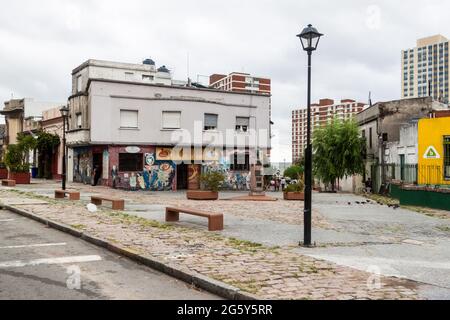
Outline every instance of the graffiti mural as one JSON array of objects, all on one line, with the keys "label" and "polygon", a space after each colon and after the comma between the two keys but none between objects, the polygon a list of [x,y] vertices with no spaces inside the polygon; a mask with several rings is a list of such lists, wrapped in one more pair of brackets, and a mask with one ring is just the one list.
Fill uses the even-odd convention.
[{"label": "graffiti mural", "polygon": [[80,148],[74,150],[73,161],[74,162],[73,171],[74,181],[86,184],[90,184],[92,177],[92,156],[91,151],[87,148]]},{"label": "graffiti mural", "polygon": [[230,165],[223,158],[218,162],[210,162],[203,165],[203,173],[210,172],[221,172],[226,176],[226,180],[223,186],[224,189],[246,191],[250,190],[251,174],[252,173],[248,172],[234,171],[230,170]]},{"label": "graffiti mural", "polygon": [[173,189],[173,184],[176,173],[176,165],[171,161],[159,161],[155,160],[155,154],[145,154],[145,162],[146,164],[142,174],[143,181],[143,185],[141,185],[141,188],[145,188],[145,190],[158,191],[169,191]]}]

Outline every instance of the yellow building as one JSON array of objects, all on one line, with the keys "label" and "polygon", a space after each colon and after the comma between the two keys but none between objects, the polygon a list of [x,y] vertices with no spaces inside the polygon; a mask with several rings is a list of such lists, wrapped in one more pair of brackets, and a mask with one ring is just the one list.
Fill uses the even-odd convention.
[{"label": "yellow building", "polygon": [[418,181],[419,185],[450,185],[450,117],[423,119],[419,121],[418,130]]}]

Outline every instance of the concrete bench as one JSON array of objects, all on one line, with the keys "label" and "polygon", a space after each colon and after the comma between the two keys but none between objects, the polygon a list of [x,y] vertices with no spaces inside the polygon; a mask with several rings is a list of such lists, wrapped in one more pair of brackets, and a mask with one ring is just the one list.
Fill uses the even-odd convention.
[{"label": "concrete bench", "polygon": [[119,210],[123,211],[125,208],[125,201],[122,199],[117,199],[108,197],[100,196],[91,196],[91,203],[96,205],[98,206],[102,205],[103,200],[104,201],[107,201],[112,202],[112,209],[115,210]]},{"label": "concrete bench", "polygon": [[186,208],[182,208],[166,207],[166,222],[175,222],[179,221],[179,214],[181,213],[208,218],[208,225],[209,231],[222,231],[224,228],[224,221],[223,214],[214,213],[210,213]]},{"label": "concrete bench", "polygon": [[73,201],[77,201],[80,200],[80,192],[75,191],[63,190],[55,190],[55,198],[58,199],[64,199],[66,196],[67,195],[69,196],[69,200]]},{"label": "concrete bench", "polygon": [[14,180],[2,180],[2,186],[13,187],[17,186],[16,185],[16,181]]}]

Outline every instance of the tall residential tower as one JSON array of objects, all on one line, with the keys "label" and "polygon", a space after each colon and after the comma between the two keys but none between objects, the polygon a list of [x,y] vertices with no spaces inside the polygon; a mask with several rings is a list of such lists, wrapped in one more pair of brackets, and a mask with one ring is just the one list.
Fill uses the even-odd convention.
[{"label": "tall residential tower", "polygon": [[403,99],[408,98],[413,98],[431,96],[435,99],[445,103],[449,103],[449,40],[441,35],[438,35],[417,40],[417,47],[402,51],[402,88],[401,96]]}]

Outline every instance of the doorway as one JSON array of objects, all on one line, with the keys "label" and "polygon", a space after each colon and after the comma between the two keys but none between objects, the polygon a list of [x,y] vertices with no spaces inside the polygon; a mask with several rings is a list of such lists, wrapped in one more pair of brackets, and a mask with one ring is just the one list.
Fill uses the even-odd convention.
[{"label": "doorway", "polygon": [[[98,165],[98,175],[99,179],[98,181],[100,184],[103,174],[103,154],[101,153],[94,153],[93,156],[93,171]],[[92,177],[95,179],[95,176]]]},{"label": "doorway", "polygon": [[181,165],[177,165],[177,190],[187,190],[188,188],[188,166],[185,164],[179,164]]}]

